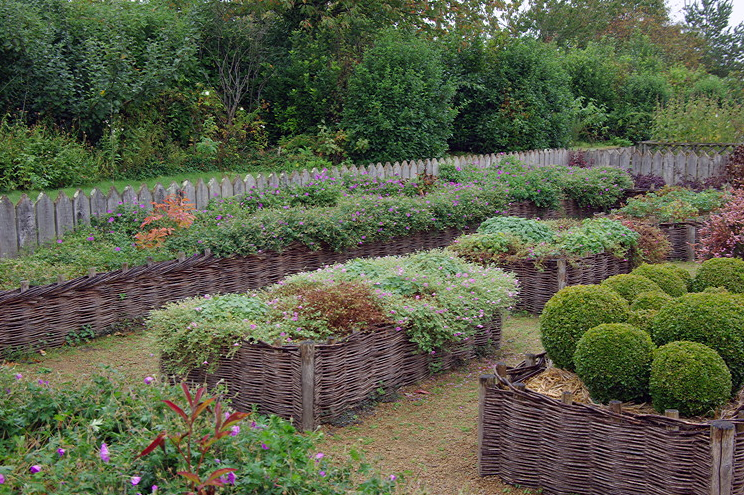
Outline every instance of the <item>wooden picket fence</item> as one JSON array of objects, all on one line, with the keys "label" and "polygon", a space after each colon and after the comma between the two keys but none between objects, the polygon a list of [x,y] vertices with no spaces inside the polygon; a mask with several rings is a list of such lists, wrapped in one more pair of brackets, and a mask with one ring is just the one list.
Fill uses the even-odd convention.
[{"label": "wooden picket fence", "polygon": [[252,189],[271,189],[310,184],[321,175],[339,178],[348,175],[366,174],[383,179],[398,177],[405,179],[424,173],[437,175],[440,163],[446,162],[459,166],[474,164],[483,168],[498,165],[503,159],[515,159],[535,167],[551,165],[567,165],[578,157],[589,166],[598,167],[612,166],[628,170],[635,174],[651,174],[663,177],[668,184],[679,183],[683,178],[703,179],[724,174],[728,154],[708,154],[704,152],[644,153],[633,148],[594,150],[578,153],[562,149],[454,157],[439,161],[432,159],[395,163],[343,166],[321,171],[316,169],[254,176],[213,178],[206,182],[200,179],[196,184],[186,181],[181,184],[171,183],[168,187],[158,184],[151,190],[143,185],[138,190],[129,185],[120,192],[113,187],[106,193],[96,188],[89,195],[79,189],[72,198],[61,192],[54,200],[44,192],[35,201],[25,195],[15,204],[5,196],[0,197],[0,257],[16,257],[19,253],[56,240],[66,232],[80,225],[89,224],[91,217],[104,215],[123,202],[144,204],[146,208],[151,208],[151,202],[161,203],[167,195],[181,191],[200,209],[204,209],[210,199],[236,196]]}]

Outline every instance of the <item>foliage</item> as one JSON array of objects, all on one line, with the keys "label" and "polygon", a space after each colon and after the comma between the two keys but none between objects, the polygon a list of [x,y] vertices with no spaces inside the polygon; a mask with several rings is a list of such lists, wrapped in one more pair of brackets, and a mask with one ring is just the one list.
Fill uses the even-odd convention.
[{"label": "foliage", "polygon": [[653,140],[669,142],[722,142],[727,143],[740,142],[744,137],[744,106],[733,99],[727,99],[722,101],[717,98],[696,95],[685,97],[677,97],[671,99],[656,109],[653,116],[653,126],[651,132]]},{"label": "foliage", "polygon": [[[174,449],[156,449],[143,457],[136,456],[164,431],[173,433],[182,431],[181,415],[169,414],[171,408],[165,401],[175,404],[179,399],[178,389],[150,380],[138,386],[132,386],[110,371],[104,376],[96,376],[74,388],[68,385],[28,380],[5,369],[0,377],[4,393],[0,399],[0,473],[4,478],[3,488],[9,493],[70,495],[80,493],[116,494],[141,492],[150,493],[155,485],[160,493],[187,493],[189,483],[176,473],[184,467]],[[206,473],[216,469],[234,469],[233,476],[225,475],[220,494],[255,493],[278,495],[287,490],[324,495],[355,493],[371,495],[392,493],[393,482],[370,475],[368,467],[355,462],[330,464],[317,453],[318,433],[298,434],[290,422],[274,417],[264,417],[252,414],[241,425],[233,424],[206,457],[202,467]],[[214,422],[196,422],[192,435],[181,439],[181,448],[189,441],[196,445],[203,438],[215,435]],[[214,417],[225,431],[226,424],[223,413]],[[222,411],[229,412],[228,421],[238,416],[223,405]]]},{"label": "foliage", "polygon": [[701,192],[697,192],[676,186],[665,186],[661,190],[649,192],[644,195],[630,198],[623,207],[616,210],[619,214],[630,217],[652,219],[658,222],[678,222],[699,217],[723,206],[730,198],[726,192],[710,189]]},{"label": "foliage", "polygon": [[478,227],[477,232],[483,234],[508,233],[520,238],[524,242],[547,243],[552,241],[555,233],[546,223],[538,220],[506,216],[508,217],[493,217],[486,220]]},{"label": "foliage", "polygon": [[744,307],[735,295],[706,293],[691,293],[676,299],[659,310],[651,325],[651,337],[657,345],[663,345],[673,341],[684,340],[696,342],[706,345],[718,352],[730,369],[734,385],[738,388],[744,379],[744,335],[741,330],[744,326]]},{"label": "foliage", "polygon": [[667,294],[673,297],[678,297],[687,293],[687,285],[686,280],[680,277],[679,273],[672,264],[668,263],[664,264],[650,264],[644,263],[632,271],[631,274],[644,276],[654,282]]},{"label": "foliage", "polygon": [[573,370],[573,357],[577,342],[586,331],[596,326],[607,323],[623,323],[629,318],[629,310],[627,302],[615,292],[598,285],[577,285],[567,287],[556,293],[546,304],[540,318],[540,331],[542,344],[556,367]]},{"label": "foliage", "polygon": [[632,186],[632,181],[628,173],[618,168],[608,167],[602,168],[592,168],[582,173],[576,173],[576,169],[563,169],[559,179],[561,187],[565,194],[576,201],[580,207],[597,207],[606,209],[615,205],[622,198],[624,191]]},{"label": "foliage", "polygon": [[72,186],[97,176],[99,163],[96,153],[78,141],[71,135],[63,130],[42,124],[28,125],[20,119],[15,119],[5,116],[0,121],[0,191],[9,191],[19,189],[47,189]]},{"label": "foliage", "polygon": [[744,145],[738,145],[734,150],[732,154],[728,157],[728,161],[726,165],[726,177],[728,182],[736,188],[739,189],[744,185]]},{"label": "foliage", "polygon": [[653,190],[658,189],[666,185],[666,182],[663,177],[652,174],[632,174],[633,182],[633,187],[636,189],[649,190]]},{"label": "foliage", "polygon": [[685,22],[689,30],[704,39],[706,43],[704,60],[715,74],[724,76],[741,69],[744,65],[744,23],[731,27],[729,22],[733,7],[732,0],[700,0],[700,3],[696,0],[684,6]]},{"label": "foliage", "polygon": [[699,230],[699,245],[696,250],[699,257],[703,259],[722,257],[744,258],[744,189],[736,189],[732,195],[732,199],[716,212],[712,213]]},{"label": "foliage", "polygon": [[587,387],[593,400],[603,403],[607,403],[612,400],[628,401],[641,400],[648,394],[649,375],[653,352],[655,347],[648,333],[625,323],[615,323],[613,324],[603,324],[590,329],[578,340],[573,358],[577,374]]},{"label": "foliage", "polygon": [[711,258],[702,263],[691,283],[691,290],[699,292],[709,287],[723,287],[731,292],[740,294],[744,293],[744,260],[737,258]]},{"label": "foliage", "polygon": [[629,304],[633,303],[639,293],[652,291],[662,292],[662,290],[656,283],[649,279],[638,274],[618,274],[610,277],[604,280],[600,285],[614,291],[626,300]]},{"label": "foliage", "polygon": [[607,252],[619,257],[625,256],[627,252],[635,243],[637,234],[616,222],[598,218],[585,220],[581,223],[568,221],[542,221],[512,217],[494,217],[484,222],[478,229],[478,233],[459,237],[448,249],[466,257],[481,262],[492,262],[503,264],[526,259],[540,261],[558,257],[571,258]]},{"label": "foliage", "polygon": [[504,41],[478,39],[471,41],[474,45],[471,50],[463,51],[463,56],[473,58],[459,61],[458,67],[452,67],[461,81],[458,97],[460,112],[454,125],[453,148],[488,153],[498,150],[518,150],[566,147],[570,138],[574,109],[568,76],[559,61],[554,47],[528,38],[517,38]]},{"label": "foliage", "polygon": [[[157,332],[166,368],[171,372],[184,373],[193,368],[214,365],[217,355],[231,356],[246,342],[265,342],[275,345],[291,345],[300,340],[323,340],[342,338],[357,331],[377,331],[382,324],[394,325],[424,352],[437,351],[448,343],[470,338],[477,330],[511,304],[516,294],[515,278],[496,268],[483,268],[441,251],[429,251],[410,256],[359,260],[313,272],[297,274],[252,295],[236,294],[187,299],[153,312],[147,326]],[[233,306],[248,306],[248,312],[217,312],[212,308],[227,298]]]},{"label": "foliage", "polygon": [[709,415],[725,404],[730,396],[732,388],[732,377],[725,363],[715,350],[700,343],[684,341],[676,341],[655,349],[651,369],[649,389],[654,408],[661,414],[667,409],[676,409],[684,416]]},{"label": "foliage", "polygon": [[414,37],[398,31],[390,31],[380,38],[374,47],[367,51],[361,63],[356,66],[349,80],[348,94],[343,113],[342,127],[349,133],[351,145],[351,156],[357,159],[377,162],[440,157],[447,148],[447,140],[450,136],[455,112],[450,106],[455,86],[447,79],[440,55],[432,45]]},{"label": "foliage", "polygon": [[[213,495],[217,488],[229,483],[234,484],[236,468],[220,468],[210,472],[208,465],[214,463],[215,454],[209,450],[216,450],[215,444],[235,431],[239,431],[238,424],[250,414],[241,412],[226,412],[223,419],[221,402],[215,397],[206,398],[202,402],[206,389],[202,387],[192,396],[186,383],[182,383],[181,386],[190,408],[186,411],[169,399],[163,402],[185,423],[185,429],[178,433],[161,432],[137,457],[141,457],[150,454],[158,447],[165,449],[166,439],[174,447],[180,458],[180,464],[184,470],[177,471],[178,475],[183,477],[192,493],[202,495]],[[214,433],[207,434],[197,439],[196,434],[201,430],[213,426],[201,416],[205,411],[214,415]]]},{"label": "foliage", "polygon": [[642,263],[660,263],[666,260],[672,249],[671,243],[667,235],[656,225],[650,222],[638,219],[623,218],[622,216],[612,216],[611,218],[617,219],[626,227],[638,233],[638,239],[636,247],[632,250],[631,257],[632,265],[636,266]]},{"label": "foliage", "polygon": [[630,306],[631,311],[654,310],[658,310],[670,303],[673,299],[673,297],[664,292],[654,291],[647,292],[642,292],[637,295]]},{"label": "foliage", "polygon": [[140,226],[142,228],[148,225],[152,226],[150,230],[139,232],[133,236],[137,241],[137,246],[144,249],[154,249],[162,246],[168,236],[178,229],[188,228],[193,224],[195,217],[192,212],[195,208],[194,204],[187,198],[181,195],[170,195],[165,198],[163,203],[153,203],[153,212],[145,218]]}]

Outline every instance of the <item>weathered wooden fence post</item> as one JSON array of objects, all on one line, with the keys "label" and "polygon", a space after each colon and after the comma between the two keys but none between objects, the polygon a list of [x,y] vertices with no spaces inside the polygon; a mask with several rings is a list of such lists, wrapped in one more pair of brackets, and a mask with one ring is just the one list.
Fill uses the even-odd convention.
[{"label": "weathered wooden fence post", "polygon": [[482,460],[484,445],[484,437],[485,429],[484,425],[485,413],[485,406],[488,388],[494,386],[496,382],[495,374],[485,374],[480,376],[479,383],[479,404],[478,435],[478,458],[477,463],[479,475],[483,476],[484,474],[482,468]]},{"label": "weathered wooden fence post", "polygon": [[711,483],[710,495],[732,495],[735,434],[735,428],[733,422],[722,420],[716,420],[710,422],[711,430],[710,434],[711,454]]},{"label": "weathered wooden fence post", "polygon": [[300,344],[301,374],[301,386],[302,410],[301,427],[303,431],[312,431],[315,427],[315,412],[314,408],[315,396],[315,344],[311,341],[305,341]]}]

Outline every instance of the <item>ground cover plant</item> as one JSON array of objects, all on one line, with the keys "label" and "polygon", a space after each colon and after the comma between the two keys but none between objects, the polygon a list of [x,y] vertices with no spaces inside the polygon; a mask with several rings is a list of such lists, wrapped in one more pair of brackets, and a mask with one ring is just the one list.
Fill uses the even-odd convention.
[{"label": "ground cover plant", "polygon": [[517,292],[517,285],[513,276],[497,268],[484,268],[439,250],[409,256],[359,260],[289,277],[279,283],[251,294],[227,294],[192,298],[169,304],[151,314],[147,326],[157,334],[164,358],[164,365],[169,372],[180,373],[215,361],[220,354],[233,355],[243,344],[262,342],[278,345],[293,344],[306,339],[317,341],[342,338],[356,331],[375,331],[375,324],[386,323],[407,334],[422,352],[435,353],[449,343],[471,338],[477,330],[511,305]]},{"label": "ground cover plant", "polygon": [[618,221],[605,218],[594,218],[581,221],[570,220],[543,221],[516,217],[492,217],[481,224],[476,234],[464,235],[457,239],[448,249],[475,261],[506,265],[511,262],[522,260],[533,260],[538,264],[547,259],[557,258],[576,259],[589,255],[607,252],[619,258],[625,258],[637,243],[639,234],[624,226]]},{"label": "ground cover plant", "polygon": [[669,222],[679,222],[689,220],[695,220],[720,208],[730,199],[730,193],[714,189],[707,189],[700,192],[677,186],[665,186],[658,190],[649,192],[644,195],[628,199],[625,205],[614,211],[620,216],[650,220],[662,223]]},{"label": "ground cover plant", "polygon": [[66,493],[205,493],[259,493],[263,494],[302,493],[339,494],[343,493],[376,494],[392,493],[394,476],[383,478],[365,475],[365,465],[330,465],[317,448],[318,434],[298,435],[290,423],[277,418],[237,413],[216,398],[204,395],[204,391],[169,386],[152,377],[143,377],[138,385],[124,383],[120,375],[99,375],[75,388],[44,380],[35,381],[4,369],[0,375],[3,385],[0,448],[0,476],[2,493],[21,494]]}]

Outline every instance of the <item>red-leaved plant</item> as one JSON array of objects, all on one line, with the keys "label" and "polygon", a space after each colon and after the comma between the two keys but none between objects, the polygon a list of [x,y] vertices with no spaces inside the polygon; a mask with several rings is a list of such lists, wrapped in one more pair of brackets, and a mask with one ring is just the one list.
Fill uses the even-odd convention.
[{"label": "red-leaved plant", "polygon": [[[165,452],[165,441],[169,440],[185,464],[185,469],[176,473],[185,479],[190,489],[189,495],[214,495],[217,488],[225,484],[221,477],[237,470],[233,468],[224,468],[218,469],[202,477],[199,474],[203,466],[210,448],[220,439],[231,434],[231,428],[248,416],[248,413],[234,412],[223,417],[221,403],[213,397],[202,400],[206,390],[202,387],[192,396],[186,384],[182,383],[182,387],[190,409],[189,414],[169,399],[162,401],[185,422],[186,430],[180,433],[161,432],[150,445],[141,452],[136,458],[142,457],[149,454],[160,446]],[[206,411],[214,414],[214,432],[206,434],[194,442],[199,416]]]},{"label": "red-leaved plant", "polygon": [[697,254],[699,258],[704,259],[723,257],[731,257],[744,258],[744,189],[736,189],[733,193],[733,198],[715,213],[711,214],[709,218],[699,230],[700,241],[697,247]]},{"label": "red-leaved plant", "polygon": [[139,232],[134,236],[137,241],[137,246],[146,249],[161,247],[167,236],[179,228],[188,228],[193,224],[195,217],[193,211],[196,207],[182,194],[173,194],[166,197],[163,203],[152,203],[154,207],[152,214],[145,218],[140,227],[141,228],[152,224],[164,226],[158,227],[154,226],[148,231]]}]

